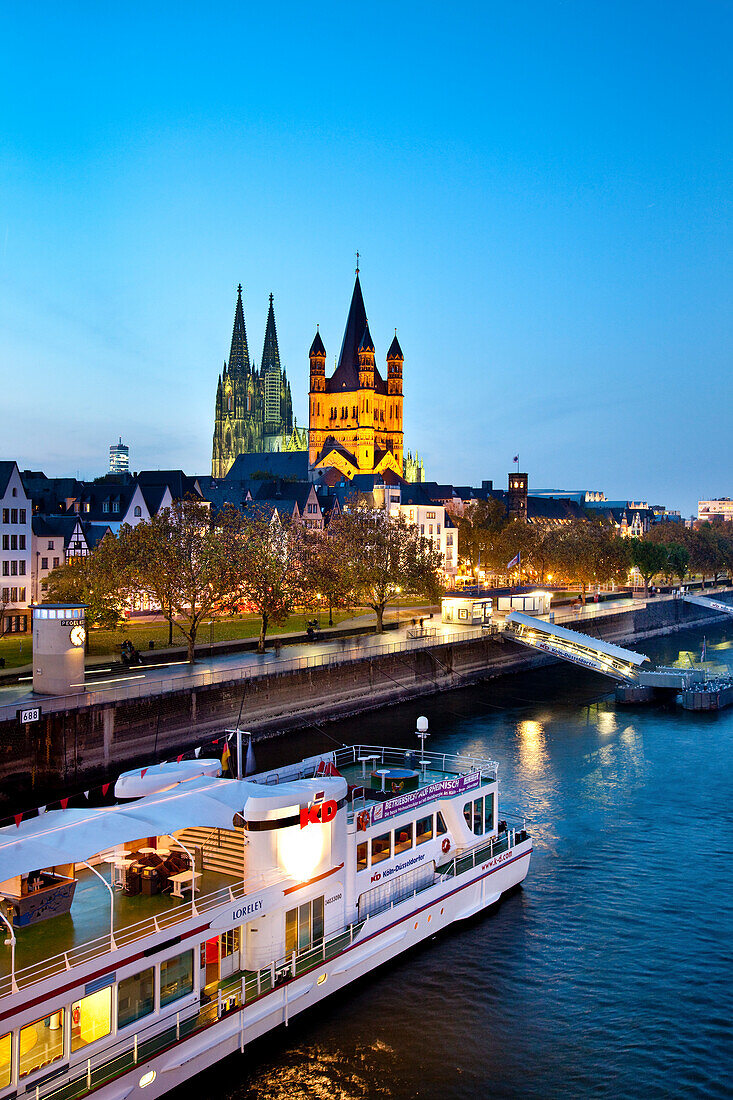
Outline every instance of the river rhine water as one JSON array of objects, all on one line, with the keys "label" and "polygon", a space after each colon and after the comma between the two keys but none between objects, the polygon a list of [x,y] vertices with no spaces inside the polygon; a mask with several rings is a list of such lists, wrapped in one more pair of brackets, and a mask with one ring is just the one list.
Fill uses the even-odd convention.
[{"label": "river rhine water", "polygon": [[[338,740],[412,745],[417,714],[429,716],[432,749],[472,752],[498,760],[505,808],[523,807],[536,843],[529,875],[523,887],[483,916],[450,929],[250,1048],[243,1057],[230,1058],[176,1094],[176,1100],[217,1096],[229,1100],[333,1100],[502,1097],[730,1097],[733,1066],[733,709],[712,716],[658,708],[617,708],[600,677],[564,665],[374,712],[326,728]],[[330,742],[316,733],[262,746],[257,762],[266,767],[303,751],[318,752]],[[702,633],[688,632],[640,645],[655,661],[672,662],[686,649],[699,655]],[[729,626],[707,630],[708,658],[733,671],[733,629]]]}]

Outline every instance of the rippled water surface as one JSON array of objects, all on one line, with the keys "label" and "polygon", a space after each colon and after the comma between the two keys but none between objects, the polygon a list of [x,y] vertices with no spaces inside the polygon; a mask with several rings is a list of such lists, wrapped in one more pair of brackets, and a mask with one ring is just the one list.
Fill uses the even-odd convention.
[{"label": "rippled water surface", "polygon": [[[733,1064],[733,708],[714,716],[657,708],[616,708],[602,678],[566,666],[508,678],[503,681],[379,711],[326,728],[338,740],[412,745],[415,716],[424,712],[430,720],[430,749],[472,751],[499,760],[504,809],[523,808],[531,825],[536,848],[525,886],[482,917],[460,924],[349,988],[178,1091],[175,1100],[216,1096],[233,1100],[401,1098],[730,1096]],[[327,737],[314,733],[263,746],[257,759],[264,766],[327,746]],[[640,645],[654,660],[669,662],[686,650],[699,653],[702,635],[690,632]],[[733,629],[718,627],[707,630],[708,659],[733,670]]]}]

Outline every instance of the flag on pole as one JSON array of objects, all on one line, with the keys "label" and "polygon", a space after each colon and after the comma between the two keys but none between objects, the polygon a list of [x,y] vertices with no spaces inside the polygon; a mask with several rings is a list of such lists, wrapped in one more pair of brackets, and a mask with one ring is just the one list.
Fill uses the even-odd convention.
[{"label": "flag on pole", "polygon": [[506,567],[508,571],[521,566],[521,552],[518,552],[516,556],[508,563]]},{"label": "flag on pole", "polygon": [[256,770],[256,764],[251,735],[248,742],[244,773],[245,776],[254,774]]},{"label": "flag on pole", "polygon": [[68,797],[60,799],[60,803],[62,810],[66,810],[67,806],[68,806],[69,798]]},{"label": "flag on pole", "polygon": [[704,637],[702,645],[700,661],[702,663],[704,663],[706,659],[706,638]]},{"label": "flag on pole", "polygon": [[519,456],[518,454],[513,457],[513,462],[518,463],[519,461]]},{"label": "flag on pole", "polygon": [[20,814],[16,814],[14,815],[14,819],[17,829],[20,825],[23,818],[23,814],[21,813]]},{"label": "flag on pole", "polygon": [[106,797],[108,791],[111,784],[110,783],[106,783],[102,785],[102,791],[103,797]]},{"label": "flag on pole", "polygon": [[222,767],[222,771],[225,772],[229,770],[231,755],[228,743],[225,739],[224,748],[222,754],[221,763]]}]

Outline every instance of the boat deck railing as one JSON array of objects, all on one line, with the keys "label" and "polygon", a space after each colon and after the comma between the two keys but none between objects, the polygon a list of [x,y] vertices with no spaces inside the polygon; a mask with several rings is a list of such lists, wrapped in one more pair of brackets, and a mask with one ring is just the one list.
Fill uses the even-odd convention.
[{"label": "boat deck railing", "polygon": [[165,912],[161,912],[138,922],[113,929],[114,944],[109,933],[86,941],[48,958],[36,961],[30,965],[0,977],[0,998],[13,992],[13,977],[18,988],[22,989],[77,967],[136,941],[146,938],[197,915],[217,908],[226,903],[239,900],[256,889],[260,889],[286,877],[279,873],[246,878],[204,895],[196,895],[195,900],[186,901]]},{"label": "boat deck railing", "polygon": [[[160,1028],[160,1021],[143,1028],[70,1068],[66,1063],[41,1084],[31,1087],[30,1096],[36,1099],[75,1100],[128,1071],[178,1042],[216,1023],[232,1007],[243,1007],[293,978],[301,976],[344,951],[367,923],[364,919],[353,923],[310,948],[275,961],[256,971],[242,971],[220,982],[216,993],[207,1003],[190,1005],[170,1019],[167,1027]],[[64,1083],[59,1079],[67,1074],[75,1075]]]},{"label": "boat deck railing", "polygon": [[490,838],[487,842],[472,849],[461,855],[457,855],[447,863],[436,867],[436,872],[442,880],[462,874],[487,860],[493,858],[509,851],[517,844],[529,839],[525,822],[514,824],[508,824],[507,828],[495,837]]},{"label": "boat deck railing", "polygon": [[[403,748],[367,745],[355,745],[336,749],[333,753],[334,763],[339,768],[353,764],[358,764],[360,757],[371,756],[376,757],[379,765],[384,766],[405,767],[406,756],[411,755],[418,764],[423,760],[427,762],[426,769],[432,775],[441,773],[446,776],[469,774],[478,770],[485,779],[496,779],[498,772],[498,763],[481,757],[475,757],[465,754],[424,752],[419,749],[411,750]],[[421,781],[421,786],[427,785]]]}]

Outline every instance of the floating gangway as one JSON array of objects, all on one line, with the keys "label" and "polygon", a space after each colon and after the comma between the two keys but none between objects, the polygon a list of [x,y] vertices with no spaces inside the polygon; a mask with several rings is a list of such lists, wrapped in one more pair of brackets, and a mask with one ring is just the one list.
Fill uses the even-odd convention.
[{"label": "floating gangway", "polygon": [[684,594],[680,598],[686,602],[697,605],[714,612],[733,615],[733,604],[726,603],[704,596],[688,594]]},{"label": "floating gangway", "polygon": [[627,683],[639,680],[640,666],[649,660],[648,656],[600,640],[596,638],[517,612],[512,612],[506,616],[505,631],[515,640],[524,645]]}]

